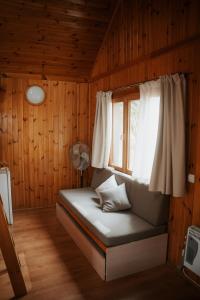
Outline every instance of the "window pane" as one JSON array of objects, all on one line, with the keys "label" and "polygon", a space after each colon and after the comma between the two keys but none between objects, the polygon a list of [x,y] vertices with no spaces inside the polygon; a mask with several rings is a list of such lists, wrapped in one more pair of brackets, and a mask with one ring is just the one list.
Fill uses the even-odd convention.
[{"label": "window pane", "polygon": [[112,164],[118,167],[122,167],[123,146],[123,111],[124,107],[123,106],[123,102],[118,102],[113,104],[113,131],[112,150]]},{"label": "window pane", "polygon": [[136,133],[138,120],[139,110],[140,102],[139,100],[129,101],[129,119],[128,138],[128,169],[132,171],[133,169],[133,154],[135,146],[136,137]]}]

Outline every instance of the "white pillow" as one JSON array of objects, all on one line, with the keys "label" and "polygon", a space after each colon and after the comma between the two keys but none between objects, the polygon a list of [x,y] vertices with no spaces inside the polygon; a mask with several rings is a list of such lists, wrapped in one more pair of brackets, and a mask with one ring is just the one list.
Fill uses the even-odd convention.
[{"label": "white pillow", "polygon": [[102,199],[100,193],[101,192],[108,189],[117,187],[118,185],[117,183],[114,175],[113,175],[110,177],[95,189],[96,192],[100,200],[100,206],[102,206]]},{"label": "white pillow", "polygon": [[125,183],[122,184],[116,187],[112,188],[108,190],[108,189],[101,192],[100,193],[103,203],[102,207],[103,211],[108,212],[114,212],[124,210],[131,208],[131,205],[128,199],[125,186]]}]

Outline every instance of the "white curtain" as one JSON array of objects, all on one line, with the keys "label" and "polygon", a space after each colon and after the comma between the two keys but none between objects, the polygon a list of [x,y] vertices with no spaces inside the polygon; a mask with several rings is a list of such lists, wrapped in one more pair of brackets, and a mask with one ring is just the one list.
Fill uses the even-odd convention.
[{"label": "white curtain", "polygon": [[112,92],[106,92],[98,91],[96,97],[96,110],[94,128],[93,134],[92,153],[92,158],[91,165],[94,167],[99,168],[103,168],[108,166],[110,151],[111,146],[112,130]]},{"label": "white curtain", "polygon": [[150,180],[153,162],[155,151],[156,143],[158,128],[159,114],[160,92],[160,80],[148,82],[140,85],[140,108],[139,112],[136,139],[135,147],[133,155],[133,176],[138,182],[142,183],[149,184]]},{"label": "white curtain", "polygon": [[160,110],[159,126],[157,143],[149,190],[154,191],[159,191],[165,194],[170,194],[176,197],[183,196],[185,192],[185,116],[184,111],[185,87],[186,85],[184,76],[180,76],[177,74],[174,75],[161,77],[161,87]]}]

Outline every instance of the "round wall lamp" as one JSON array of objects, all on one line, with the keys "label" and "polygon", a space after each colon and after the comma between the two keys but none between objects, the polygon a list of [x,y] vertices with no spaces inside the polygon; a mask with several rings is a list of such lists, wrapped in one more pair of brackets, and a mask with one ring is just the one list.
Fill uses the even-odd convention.
[{"label": "round wall lamp", "polygon": [[33,105],[39,105],[43,103],[45,99],[45,92],[43,88],[41,86],[37,85],[31,85],[33,86],[29,86],[26,90],[26,98],[29,103]]}]

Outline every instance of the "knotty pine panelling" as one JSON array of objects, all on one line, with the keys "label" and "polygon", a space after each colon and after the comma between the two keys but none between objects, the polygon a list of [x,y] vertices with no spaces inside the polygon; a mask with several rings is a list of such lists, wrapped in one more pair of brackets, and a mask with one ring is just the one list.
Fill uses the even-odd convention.
[{"label": "knotty pine panelling", "polygon": [[44,73],[47,79],[65,80],[72,81],[87,81],[89,77],[96,56],[111,16],[115,2],[114,0],[86,0],[88,1],[72,0],[59,1],[53,0],[49,1],[39,0],[35,1],[31,0],[11,0],[13,1],[0,0],[0,34],[1,38],[0,57],[0,72],[5,75],[19,77],[18,75],[30,78],[30,77],[44,79],[41,75]]},{"label": "knotty pine panelling", "polygon": [[[15,209],[21,208],[44,207],[55,205],[59,189],[64,187],[70,188],[79,186],[79,177],[77,172],[73,168],[69,156],[69,146],[78,140],[88,143],[88,84],[83,83],[79,84],[71,82],[57,81],[28,80],[24,79],[1,79],[0,104],[0,161],[8,165],[11,171],[13,204]],[[41,106],[31,106],[25,99],[25,91],[27,86],[33,84],[39,84],[46,90],[46,100]]]},{"label": "knotty pine panelling", "polygon": [[200,34],[200,0],[189,0],[185,1],[175,0],[150,0],[146,1],[140,0],[127,0],[125,1],[121,0],[117,11],[115,17],[97,56],[96,61],[93,68],[92,75],[95,79],[104,74],[117,70],[134,62],[137,62],[147,56],[156,55],[156,52],[174,45],[189,38],[193,38]]},{"label": "knotty pine panelling", "polygon": [[[92,139],[92,134],[94,121],[96,97],[97,90],[112,90],[118,87],[157,78],[161,75],[179,72],[183,72],[187,73],[187,98],[186,109],[187,157],[186,161],[187,169],[187,173],[195,174],[196,181],[195,184],[187,183],[187,192],[184,198],[172,198],[171,203],[169,225],[169,244],[168,259],[173,264],[178,266],[181,262],[181,254],[184,243],[184,238],[188,226],[192,224],[200,226],[200,72],[200,59],[199,55],[200,51],[199,25],[200,11],[199,7],[200,1],[162,1],[121,1],[121,5],[103,45],[93,69],[93,81],[90,85],[90,142]],[[170,44],[175,46],[169,48]],[[191,39],[191,35],[196,37]],[[152,54],[153,50],[157,50]],[[167,9],[168,6],[172,8]]]}]

